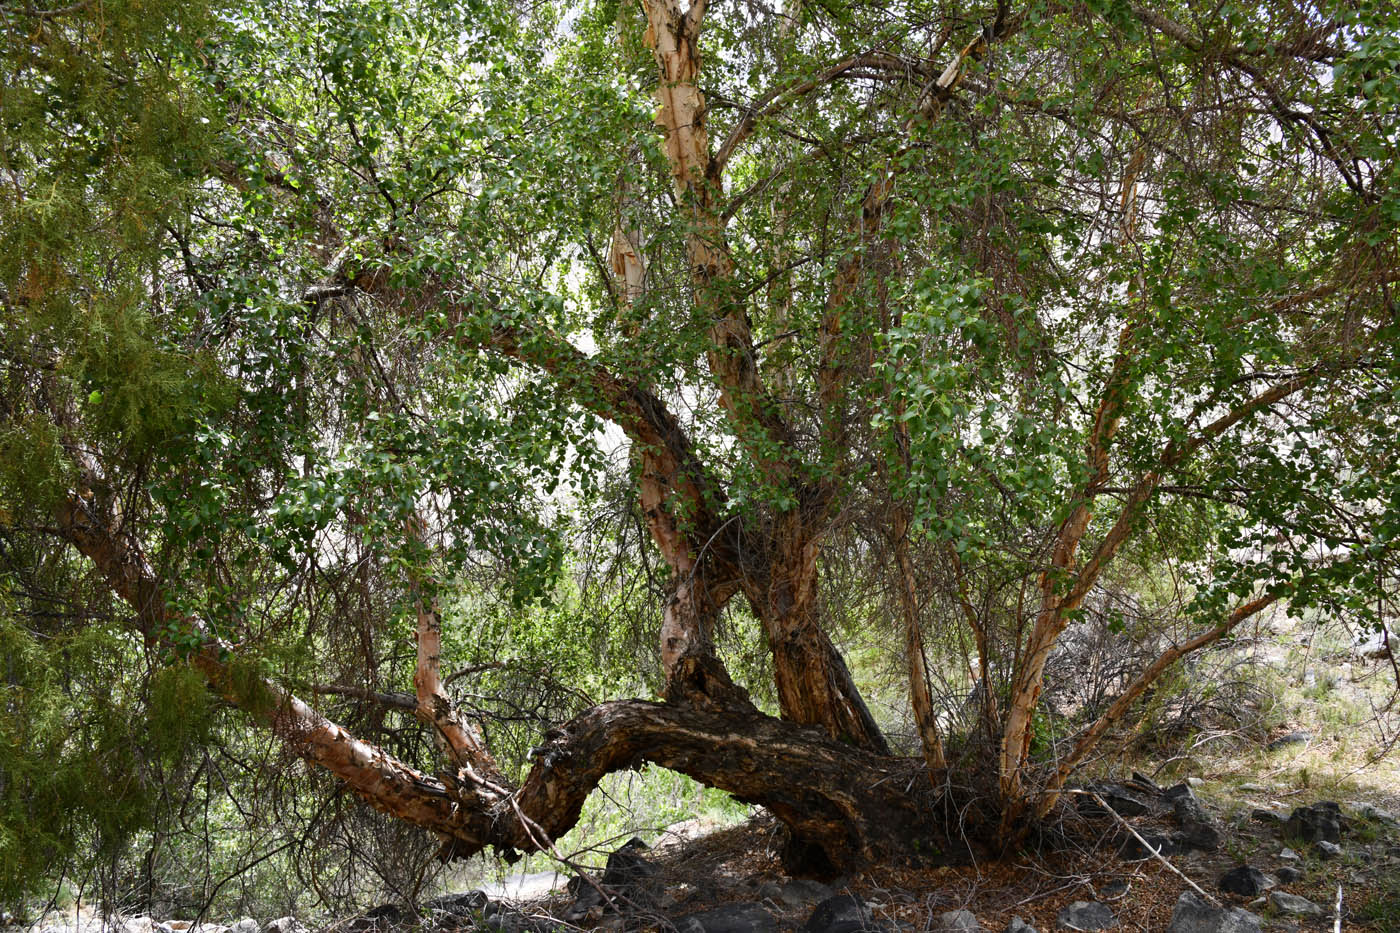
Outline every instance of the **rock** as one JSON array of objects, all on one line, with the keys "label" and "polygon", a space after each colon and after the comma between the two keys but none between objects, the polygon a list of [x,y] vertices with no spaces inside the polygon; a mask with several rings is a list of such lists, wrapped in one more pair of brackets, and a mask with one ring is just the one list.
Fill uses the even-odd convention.
[{"label": "rock", "polygon": [[1270,789],[1265,786],[1257,783],[1246,783],[1239,786],[1239,791],[1247,793],[1268,793]]},{"label": "rock", "polygon": [[1256,808],[1251,811],[1250,818],[1256,821],[1273,825],[1281,825],[1285,823],[1287,818],[1283,813],[1275,810],[1260,808]]},{"label": "rock", "polygon": [[484,891],[474,890],[469,892],[442,896],[425,902],[423,906],[430,911],[447,914],[456,917],[469,917],[476,913],[484,911],[490,900]]},{"label": "rock", "polygon": [[1170,836],[1160,833],[1140,833],[1143,840],[1157,852],[1150,852],[1136,836],[1125,834],[1119,848],[1119,854],[1123,859],[1131,861],[1153,858],[1155,854],[1168,855],[1179,855],[1189,850],[1190,846],[1176,834]]},{"label": "rock", "polygon": [[371,909],[362,915],[351,920],[340,927],[341,933],[378,933],[389,929],[405,919],[405,913],[402,908],[394,904],[382,904]]},{"label": "rock", "polygon": [[1285,847],[1279,854],[1279,858],[1284,861],[1295,862],[1301,861],[1301,855],[1291,848]]},{"label": "rock", "polygon": [[1268,743],[1266,747],[1268,751],[1276,751],[1293,746],[1306,744],[1312,737],[1310,733],[1306,731],[1295,731],[1280,737]]},{"label": "rock", "polygon": [[262,933],[308,933],[307,928],[293,916],[285,916],[268,922],[262,929]]},{"label": "rock", "polygon": [[1337,844],[1324,840],[1317,842],[1315,847],[1320,857],[1325,860],[1329,860],[1337,858],[1342,855],[1342,848]]},{"label": "rock", "polygon": [[1302,880],[1304,873],[1300,869],[1290,866],[1285,866],[1278,869],[1276,873],[1279,882],[1285,884],[1290,884]]},{"label": "rock", "polygon": [[1328,841],[1336,844],[1341,842],[1342,820],[1339,804],[1329,801],[1321,801],[1312,805],[1296,808],[1290,816],[1284,827],[1284,831],[1287,836],[1307,842]]},{"label": "rock", "polygon": [[835,891],[829,886],[816,881],[804,879],[793,879],[782,883],[770,882],[763,885],[759,892],[760,896],[789,908],[797,908],[820,902],[835,895]]},{"label": "rock", "polygon": [[1093,931],[1109,929],[1117,926],[1118,922],[1112,910],[1106,905],[1099,902],[1077,901],[1061,909],[1057,915],[1057,922],[1060,929],[1075,931]]},{"label": "rock", "polygon": [[761,904],[751,902],[726,905],[690,914],[676,921],[677,933],[777,933],[778,927],[774,918]]},{"label": "rock", "polygon": [[[1103,782],[1088,785],[1088,789],[1098,794],[1110,808],[1121,816],[1130,817],[1151,813],[1154,809],[1150,802],[1151,798],[1134,788],[1122,784]],[[1080,811],[1086,814],[1097,814],[1103,812],[1102,808],[1094,798],[1086,796],[1080,798],[1079,807]]]},{"label": "rock", "polygon": [[1195,788],[1203,786],[1205,782],[1201,778],[1193,776],[1186,778],[1186,782],[1190,787]]},{"label": "rock", "polygon": [[1322,917],[1324,912],[1322,907],[1300,896],[1281,891],[1274,891],[1270,893],[1268,903],[1273,909],[1282,914],[1313,919]]},{"label": "rock", "polygon": [[251,918],[241,918],[229,927],[230,933],[260,933],[260,924],[255,920]]},{"label": "rock", "polygon": [[1247,865],[1242,865],[1221,876],[1218,883],[1220,890],[1245,897],[1255,897],[1274,886],[1274,882],[1260,871]]},{"label": "rock", "polygon": [[802,929],[803,933],[857,933],[861,931],[880,930],[883,926],[876,923],[868,907],[858,894],[841,894],[826,899],[818,904]]},{"label": "rock", "polygon": [[1396,817],[1388,811],[1380,809],[1368,803],[1362,803],[1355,808],[1358,815],[1366,819],[1393,824],[1397,823]]},{"label": "rock", "polygon": [[176,933],[186,933],[192,926],[192,921],[176,920],[167,920],[164,925]]},{"label": "rock", "polygon": [[1134,770],[1129,781],[1129,784],[1153,796],[1160,796],[1163,789],[1150,778]]},{"label": "rock", "polygon": [[939,915],[933,928],[934,933],[985,933],[985,931],[973,913],[965,909],[943,912]]},{"label": "rock", "polygon": [[1213,906],[1193,891],[1187,890],[1180,895],[1174,907],[1167,933],[1260,933],[1260,918],[1250,912],[1237,908],[1224,908]]},{"label": "rock", "polygon": [[[122,919],[118,925],[119,933],[154,933],[156,923],[148,916],[135,916]],[[255,921],[251,933],[260,933]],[[238,933],[245,933],[241,929]]]},{"label": "rock", "polygon": [[1027,923],[1020,917],[1013,917],[1003,932],[1004,933],[1038,933],[1038,931]]}]

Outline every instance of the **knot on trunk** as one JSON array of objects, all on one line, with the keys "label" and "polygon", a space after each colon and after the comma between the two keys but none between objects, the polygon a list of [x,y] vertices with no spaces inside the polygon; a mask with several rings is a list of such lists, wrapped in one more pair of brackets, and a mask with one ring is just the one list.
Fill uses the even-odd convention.
[{"label": "knot on trunk", "polygon": [[666,685],[665,700],[671,704],[703,711],[740,716],[758,716],[759,712],[743,689],[734,683],[721,663],[710,654],[688,653],[677,660]]}]

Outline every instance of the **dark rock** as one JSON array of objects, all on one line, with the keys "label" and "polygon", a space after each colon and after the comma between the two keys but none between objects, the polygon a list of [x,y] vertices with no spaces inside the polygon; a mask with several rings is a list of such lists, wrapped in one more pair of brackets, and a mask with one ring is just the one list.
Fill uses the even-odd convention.
[{"label": "dark rock", "polygon": [[1188,785],[1182,784],[1170,789],[1173,814],[1182,831],[1179,838],[1187,845],[1193,848],[1210,851],[1216,849],[1221,844],[1221,834],[1214,824],[1213,819]]},{"label": "dark rock", "polygon": [[1224,874],[1218,881],[1218,887],[1223,891],[1245,897],[1257,897],[1274,884],[1261,871],[1246,865],[1242,865]]},{"label": "dark rock", "polygon": [[1252,809],[1250,816],[1253,820],[1264,823],[1274,825],[1283,825],[1286,821],[1286,817],[1280,812],[1273,810],[1260,808]]},{"label": "dark rock", "polygon": [[777,933],[778,927],[772,915],[760,904],[750,902],[726,905],[690,914],[677,920],[675,924],[678,933]]},{"label": "dark rock", "polygon": [[1278,869],[1276,873],[1279,883],[1288,884],[1294,883],[1303,879],[1304,875],[1303,871],[1295,867],[1289,866],[1285,866]]},{"label": "dark rock", "polygon": [[1273,909],[1282,914],[1313,919],[1323,917],[1323,908],[1305,898],[1282,891],[1273,891],[1269,896],[1269,904]]},{"label": "dark rock", "polygon": [[858,894],[841,894],[826,899],[818,904],[802,929],[803,933],[858,933],[883,929],[883,925],[877,924],[868,907]]},{"label": "dark rock", "polygon": [[428,910],[461,917],[469,916],[486,908],[489,899],[483,891],[475,890],[469,892],[444,896],[427,901],[423,906]]},{"label": "dark rock", "polygon": [[835,895],[835,891],[829,886],[820,882],[806,879],[793,879],[782,883],[768,882],[759,889],[760,896],[790,908],[802,907],[822,901]]},{"label": "dark rock", "polygon": [[1324,840],[1321,840],[1316,843],[1315,847],[1320,857],[1325,860],[1329,860],[1337,858],[1342,855],[1342,849],[1338,844]]},{"label": "dark rock", "polygon": [[1060,929],[1075,931],[1095,931],[1116,928],[1118,922],[1112,910],[1106,905],[1099,902],[1077,901],[1061,909],[1057,915],[1057,922]]},{"label": "dark rock", "polygon": [[[1170,836],[1160,833],[1147,832],[1140,834],[1147,844],[1153,847],[1157,854],[1169,856],[1183,854],[1190,849],[1189,844],[1176,833]],[[1154,853],[1149,851],[1137,837],[1130,834],[1124,834],[1119,849],[1119,856],[1125,860],[1134,861],[1156,857]]]},{"label": "dark rock", "polygon": [[389,930],[404,920],[406,915],[402,908],[394,904],[384,904],[375,907],[358,917],[353,918],[339,928],[340,933],[379,933]]},{"label": "dark rock", "polygon": [[1162,798],[1170,803],[1181,797],[1194,797],[1194,794],[1189,783],[1181,782],[1162,791]]},{"label": "dark rock", "polygon": [[1128,783],[1132,786],[1154,796],[1160,796],[1163,792],[1161,787],[1155,783],[1152,779],[1134,770]]},{"label": "dark rock", "polygon": [[1339,804],[1329,801],[1321,801],[1309,806],[1299,807],[1294,810],[1285,824],[1284,831],[1287,836],[1309,842],[1326,841],[1337,843],[1341,842],[1342,820]]},{"label": "dark rock", "polygon": [[933,928],[934,933],[985,933],[985,931],[973,913],[964,909],[941,913]]},{"label": "dark rock", "polygon": [[1213,824],[1203,822],[1187,825],[1181,832],[1172,835],[1180,844],[1186,847],[1206,851],[1213,851],[1220,846],[1222,839],[1220,832]]},{"label": "dark rock", "polygon": [[1260,933],[1260,919],[1255,915],[1241,909],[1215,907],[1203,899],[1193,891],[1182,892],[1176,903],[1166,933]]},{"label": "dark rock", "polygon": [[1296,731],[1287,734],[1268,743],[1266,747],[1268,751],[1275,751],[1292,746],[1305,744],[1312,738],[1311,734],[1305,731]]},{"label": "dark rock", "polygon": [[1004,933],[1038,933],[1038,931],[1027,923],[1020,917],[1013,917],[1003,932]]},{"label": "dark rock", "polygon": [[[1103,782],[1091,784],[1087,788],[1099,795],[1111,809],[1123,817],[1132,817],[1155,812],[1151,802],[1152,798],[1134,788],[1120,784]],[[1080,811],[1090,815],[1102,813],[1104,809],[1091,797],[1085,796],[1080,798],[1079,807]]]}]

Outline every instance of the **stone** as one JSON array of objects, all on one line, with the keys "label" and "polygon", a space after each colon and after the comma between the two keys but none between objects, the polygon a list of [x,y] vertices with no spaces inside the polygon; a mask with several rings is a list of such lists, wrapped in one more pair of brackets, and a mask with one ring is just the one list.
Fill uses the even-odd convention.
[{"label": "stone", "polygon": [[774,917],[760,904],[752,902],[725,905],[693,913],[679,919],[675,925],[678,933],[777,933],[778,927]]},{"label": "stone", "polygon": [[262,933],[308,933],[307,928],[293,916],[286,916],[269,921],[262,929]]},{"label": "stone", "polygon": [[1171,836],[1159,833],[1141,833],[1142,839],[1156,851],[1155,853],[1148,850],[1139,839],[1131,834],[1125,834],[1120,845],[1119,854],[1123,859],[1131,861],[1153,858],[1157,854],[1168,856],[1184,854],[1191,847],[1175,834]]},{"label": "stone", "polygon": [[489,900],[488,896],[482,890],[474,890],[468,892],[441,896],[425,902],[423,906],[430,911],[446,914],[455,917],[468,917],[485,910]]},{"label": "stone", "polygon": [[229,927],[230,933],[260,933],[260,924],[254,919],[245,917],[240,919]]},{"label": "stone", "polygon": [[759,892],[760,896],[788,908],[797,908],[820,902],[835,895],[835,891],[829,886],[820,882],[804,879],[793,879],[782,883],[769,882],[762,885]]},{"label": "stone", "polygon": [[1186,778],[1186,782],[1190,787],[1195,788],[1203,786],[1205,782],[1201,778],[1193,776]]},{"label": "stone", "polygon": [[1217,882],[1221,891],[1245,897],[1255,897],[1274,886],[1274,882],[1259,870],[1246,865],[1242,865],[1225,873]]},{"label": "stone", "polygon": [[1279,854],[1279,858],[1284,861],[1293,862],[1301,861],[1301,855],[1291,848],[1285,847]]},{"label": "stone", "polygon": [[1293,746],[1306,744],[1312,737],[1310,733],[1306,731],[1295,731],[1280,737],[1268,743],[1266,747],[1268,751],[1276,751]]},{"label": "stone", "polygon": [[1265,786],[1257,783],[1246,783],[1239,786],[1239,790],[1246,793],[1268,793],[1270,789]]},{"label": "stone", "polygon": [[1320,857],[1325,860],[1329,860],[1337,858],[1342,855],[1342,849],[1340,845],[1326,840],[1321,840],[1316,843],[1315,847]]},{"label": "stone", "polygon": [[1075,931],[1093,931],[1111,929],[1118,925],[1117,918],[1108,906],[1099,902],[1077,901],[1061,909],[1057,915],[1057,922],[1060,929]]},{"label": "stone", "polygon": [[1288,884],[1294,883],[1303,879],[1304,875],[1303,871],[1298,868],[1291,866],[1282,866],[1276,873],[1279,883]]},{"label": "stone", "polygon": [[1003,933],[1038,933],[1038,931],[1018,916],[1012,919],[1008,924]]},{"label": "stone", "polygon": [[1270,893],[1268,902],[1271,908],[1282,914],[1312,919],[1322,918],[1324,912],[1322,907],[1300,896],[1281,891],[1274,891]]},{"label": "stone", "polygon": [[[1133,817],[1154,812],[1149,797],[1136,789],[1122,784],[1103,782],[1089,785],[1089,789],[1098,794],[1113,811],[1124,817]],[[1079,807],[1080,811],[1087,814],[1097,814],[1102,812],[1102,808],[1093,797],[1085,796],[1080,798]]]},{"label": "stone", "polygon": [[1376,807],[1369,803],[1362,803],[1356,807],[1357,814],[1363,818],[1370,820],[1394,824],[1398,823],[1396,817],[1388,811]]},{"label": "stone", "polygon": [[1193,891],[1187,890],[1180,895],[1174,907],[1167,933],[1261,933],[1260,917],[1242,909],[1215,907]]},{"label": "stone", "polygon": [[[156,923],[148,916],[143,915],[123,918],[117,926],[121,933],[154,933]],[[256,923],[251,933],[259,933]]]},{"label": "stone", "polygon": [[840,894],[826,899],[816,906],[802,929],[803,933],[855,933],[882,929],[882,925],[877,925],[869,908],[858,894]]},{"label": "stone", "polygon": [[192,925],[192,921],[176,920],[166,920],[165,925],[176,933],[186,933]]},{"label": "stone", "polygon": [[1256,808],[1251,811],[1250,818],[1256,821],[1273,825],[1281,825],[1285,823],[1287,818],[1283,813],[1275,810],[1262,808]]},{"label": "stone", "polygon": [[940,914],[933,928],[934,933],[985,933],[985,931],[973,913],[964,909],[958,909]]},{"label": "stone", "polygon": [[1326,841],[1339,844],[1341,840],[1342,820],[1339,804],[1329,801],[1320,801],[1312,805],[1296,808],[1291,814],[1284,827],[1284,832],[1288,837],[1308,842]]}]

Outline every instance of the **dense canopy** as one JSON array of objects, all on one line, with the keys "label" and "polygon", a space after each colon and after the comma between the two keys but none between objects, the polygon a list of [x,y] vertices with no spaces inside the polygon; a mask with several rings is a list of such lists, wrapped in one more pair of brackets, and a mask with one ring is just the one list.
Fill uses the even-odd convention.
[{"label": "dense canopy", "polygon": [[[568,829],[604,774],[653,762],[770,809],[789,829],[791,865],[818,873],[885,858],[1004,855],[1053,819],[1063,785],[1167,669],[1271,611],[1379,627],[1395,594],[1400,533],[1400,255],[1400,9],[1390,0],[1324,3],[938,2],[546,2],[88,0],[52,8],[5,4],[0,126],[0,803],[7,896],[66,853],[92,844],[115,857],[142,831],[174,818],[169,779],[299,754],[376,808],[431,834],[443,857],[539,850]],[[1066,696],[1090,628],[1128,665],[1093,703]],[[339,786],[282,766],[284,811],[315,826]],[[255,769],[220,779],[232,795],[261,800]]]}]

